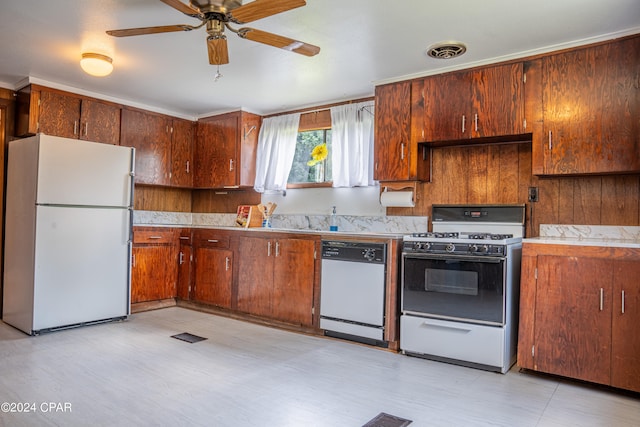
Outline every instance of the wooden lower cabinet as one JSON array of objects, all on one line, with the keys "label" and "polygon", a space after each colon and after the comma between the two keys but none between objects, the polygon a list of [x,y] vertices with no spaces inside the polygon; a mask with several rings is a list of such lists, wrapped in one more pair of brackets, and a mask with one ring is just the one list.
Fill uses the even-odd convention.
[{"label": "wooden lower cabinet", "polygon": [[311,238],[263,237],[241,236],[238,245],[238,276],[237,309],[250,314],[294,324],[310,326],[313,321],[313,305],[315,269],[315,240]]},{"label": "wooden lower cabinet", "polygon": [[177,241],[173,230],[134,229],[134,237],[132,257],[131,280],[131,303],[136,303],[175,298],[178,269],[177,257],[178,253]]},{"label": "wooden lower cabinet", "polygon": [[640,337],[635,330],[640,322],[640,283],[637,279],[640,273],[640,249],[608,247],[543,244],[530,244],[525,242],[523,246],[518,354],[518,364],[525,368],[640,392]]},{"label": "wooden lower cabinet", "polygon": [[211,304],[225,308],[231,308],[232,292],[233,252],[227,249],[219,249],[208,247],[196,247],[195,252],[196,265],[195,272],[195,286],[193,290],[193,300]]}]

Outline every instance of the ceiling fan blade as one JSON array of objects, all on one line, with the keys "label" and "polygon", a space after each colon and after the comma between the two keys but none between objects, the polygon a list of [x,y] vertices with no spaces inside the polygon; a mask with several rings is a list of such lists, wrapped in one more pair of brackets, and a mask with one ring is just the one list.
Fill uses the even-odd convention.
[{"label": "ceiling fan blade", "polygon": [[136,35],[153,34],[170,32],[187,31],[191,31],[194,27],[187,25],[169,25],[165,26],[144,27],[127,29],[117,30],[112,30],[106,31],[107,34],[113,36],[117,37],[138,36]]},{"label": "ceiling fan blade", "polygon": [[189,16],[196,17],[200,16],[200,11],[190,5],[183,3],[179,0],[160,0],[164,3],[185,14]]},{"label": "ceiling fan blade", "polygon": [[263,31],[250,28],[242,28],[238,31],[238,35],[244,38],[254,41],[297,53],[308,56],[314,56],[320,52],[320,48],[317,46],[309,44],[286,37]]},{"label": "ceiling fan blade", "polygon": [[230,21],[240,24],[247,23],[296,8],[307,5],[305,0],[256,0],[252,2],[238,7],[229,12],[228,15]]},{"label": "ceiling fan blade", "polygon": [[211,65],[217,65],[228,64],[229,62],[228,50],[226,36],[222,35],[223,36],[212,36],[208,37],[207,42],[209,61]]}]

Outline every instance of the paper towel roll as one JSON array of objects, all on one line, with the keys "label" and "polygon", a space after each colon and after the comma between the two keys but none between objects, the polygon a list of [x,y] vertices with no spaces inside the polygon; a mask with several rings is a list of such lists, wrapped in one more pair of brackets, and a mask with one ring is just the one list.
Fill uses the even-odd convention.
[{"label": "paper towel roll", "polygon": [[415,205],[413,198],[413,191],[382,191],[380,198],[380,202],[383,207],[414,207]]}]

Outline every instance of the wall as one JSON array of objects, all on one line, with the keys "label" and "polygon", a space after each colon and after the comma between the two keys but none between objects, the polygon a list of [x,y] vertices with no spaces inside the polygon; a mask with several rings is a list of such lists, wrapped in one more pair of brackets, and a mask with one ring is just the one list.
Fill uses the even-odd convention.
[{"label": "wall", "polygon": [[[388,215],[418,215],[431,216],[431,204],[495,204],[524,203],[527,207],[526,235],[530,237],[539,236],[539,224],[619,225],[640,226],[640,175],[617,175],[547,178],[539,178],[531,174],[531,143],[511,144],[438,148],[432,149],[432,182],[418,184],[415,208],[388,208]],[[540,201],[532,203],[527,202],[529,186],[538,187]]]},{"label": "wall", "polygon": [[385,216],[385,211],[379,202],[380,187],[374,187],[338,188],[316,188],[294,189],[287,190],[285,197],[279,194],[262,194],[262,203],[273,202],[277,203],[277,214],[285,214],[326,215],[331,214],[332,206],[336,206],[337,214],[342,215],[365,216]]}]

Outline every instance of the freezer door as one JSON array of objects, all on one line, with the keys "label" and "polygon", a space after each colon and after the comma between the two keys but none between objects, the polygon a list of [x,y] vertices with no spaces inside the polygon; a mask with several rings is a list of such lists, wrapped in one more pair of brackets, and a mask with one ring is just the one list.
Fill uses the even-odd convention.
[{"label": "freezer door", "polygon": [[131,205],[131,188],[133,157],[133,148],[123,147],[50,136],[39,134],[38,187],[36,199],[37,204],[75,205],[86,206],[113,206],[126,207]]},{"label": "freezer door", "polygon": [[125,316],[129,313],[129,217],[127,209],[106,209],[38,206],[37,210],[36,231],[33,325],[34,331]]}]

